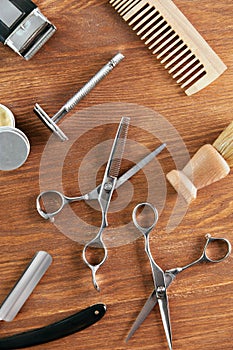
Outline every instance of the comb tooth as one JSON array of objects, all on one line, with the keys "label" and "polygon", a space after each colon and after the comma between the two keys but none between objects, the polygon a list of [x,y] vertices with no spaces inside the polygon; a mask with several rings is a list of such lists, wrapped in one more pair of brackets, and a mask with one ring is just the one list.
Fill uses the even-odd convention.
[{"label": "comb tooth", "polygon": [[125,17],[123,17],[125,21],[129,21],[129,19],[137,13],[143,8],[148,5],[148,3],[144,1],[140,0],[138,0],[136,3],[135,7],[133,8],[127,9],[128,12],[126,13],[125,11],[124,16]]},{"label": "comb tooth", "polygon": [[199,62],[198,61],[197,65],[196,65],[192,68],[185,74],[180,78],[177,80],[178,85],[179,84],[184,80],[190,76],[188,75],[190,75],[194,72],[201,66],[203,65]]},{"label": "comb tooth", "polygon": [[[161,40],[162,41],[165,37],[166,38],[169,33],[173,32],[173,29],[171,28],[168,30],[162,35],[152,44],[149,46],[149,49],[151,49],[159,44]],[[166,28],[170,28],[168,27],[170,26],[166,27]]]},{"label": "comb tooth", "polygon": [[156,38],[158,38],[156,37],[160,34],[169,26],[167,22],[165,21],[164,20],[163,24],[162,28],[161,28],[146,41],[145,44],[147,45]]},{"label": "comb tooth", "polygon": [[122,0],[111,0],[109,1],[111,5],[112,3],[112,7],[113,5],[114,7],[120,2],[122,2]]},{"label": "comb tooth", "polygon": [[[178,36],[177,40],[176,40],[169,45],[165,50],[160,53],[157,57],[159,60],[162,57],[168,52],[175,46],[180,42],[180,38]],[[180,45],[173,51],[166,56],[161,62],[162,63],[166,62],[170,57],[174,55],[174,52],[178,52],[175,50],[178,50],[185,44],[183,43]]]},{"label": "comb tooth", "polygon": [[115,9],[119,12],[122,10],[120,9],[124,7],[123,6],[127,3],[132,2],[132,0],[122,0],[121,2],[116,5]]},{"label": "comb tooth", "polygon": [[[148,12],[148,10],[152,8],[150,5],[149,7],[147,7],[142,11],[130,22],[129,21],[129,25],[131,25],[141,18],[144,14]],[[146,16],[141,20],[144,21],[145,21]]]},{"label": "comb tooth", "polygon": [[184,50],[180,51],[182,52],[176,56],[165,65],[165,69],[167,69],[168,68],[186,53],[189,51],[189,48],[185,46],[184,45]]},{"label": "comb tooth", "polygon": [[[131,9],[132,11],[135,6],[136,8],[136,5],[140,5],[140,10],[142,7],[140,1],[142,0],[135,0],[135,1],[129,4],[127,8],[125,8],[123,12],[122,11],[121,16],[124,16],[124,18],[127,16],[129,20],[132,16],[132,14]],[[147,4],[146,6],[148,6]]]},{"label": "comb tooth", "polygon": [[[165,22],[166,23],[164,19],[163,19],[160,14],[156,17],[159,19],[161,17],[161,18],[158,23],[157,23],[149,30],[141,37],[141,40],[143,40],[147,37],[152,33],[153,33],[155,29],[159,27],[161,24]],[[146,45],[146,42],[145,43]]]},{"label": "comb tooth", "polygon": [[173,67],[169,70],[169,74],[170,74],[176,70],[182,65],[190,58],[193,56],[193,53],[191,52],[182,59]]},{"label": "comb tooth", "polygon": [[[152,15],[158,11],[154,10],[152,11],[141,19],[141,21],[133,27],[133,30],[135,30],[140,27],[143,23],[148,21],[151,16],[154,16]],[[152,9],[152,6],[151,6],[147,8],[144,11],[138,15],[130,22],[129,23],[130,26],[142,17],[142,13],[144,12],[145,13],[150,9]]]},{"label": "comb tooth", "polygon": [[199,63],[200,63],[195,56],[191,61],[189,61],[186,65],[176,72],[173,76],[174,79],[181,75],[184,72],[197,61]]},{"label": "comb tooth", "polygon": [[[157,48],[153,51],[153,54],[156,54],[158,52],[172,40],[178,35],[173,31],[174,33],[170,36],[169,36],[167,40],[166,40]],[[162,56],[158,55],[157,58],[161,57]],[[164,49],[163,53],[165,51]]]},{"label": "comb tooth", "polygon": [[130,7],[134,6],[134,2],[135,3],[139,0],[129,0],[127,1],[123,4],[123,5],[118,8],[118,12],[123,16],[125,12],[127,12]]},{"label": "comb tooth", "polygon": [[[143,28],[138,31],[137,35],[141,35],[144,31],[154,23],[156,22],[159,17],[160,17],[162,16],[158,13],[159,14],[154,17],[153,18],[153,19],[146,24]],[[155,10],[155,14],[159,11]],[[143,36],[141,39],[143,40]]]},{"label": "comb tooth", "polygon": [[131,9],[133,7],[136,2],[138,2],[138,0],[129,0],[125,2],[124,1],[124,5],[123,3],[122,6],[117,9],[119,10],[117,10],[121,16],[125,16],[123,15],[128,12],[130,8]]},{"label": "comb tooth", "polygon": [[129,1],[128,0],[124,0],[118,1],[119,0],[115,1],[115,3],[113,5],[117,11],[125,2]]},{"label": "comb tooth", "polygon": [[[154,9],[148,13],[148,15],[141,19],[141,20],[137,25],[133,27],[133,30],[135,30],[139,28],[145,23],[145,24],[140,31],[141,32],[142,30],[142,32],[149,26],[151,22],[153,23],[155,17],[153,17],[157,12],[157,10],[152,7],[150,7],[150,9]],[[150,22],[149,20],[152,16],[152,20]],[[132,24],[130,23],[129,23],[130,25]]]},{"label": "comb tooth", "polygon": [[188,85],[200,75],[204,72],[205,72],[205,68],[204,67],[200,70],[194,75],[189,79],[182,85],[181,84],[181,88],[183,88],[187,86]]}]

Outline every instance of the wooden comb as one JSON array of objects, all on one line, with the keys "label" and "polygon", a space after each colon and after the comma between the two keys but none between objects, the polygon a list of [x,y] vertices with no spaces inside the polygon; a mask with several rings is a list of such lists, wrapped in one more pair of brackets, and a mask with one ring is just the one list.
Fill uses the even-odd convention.
[{"label": "wooden comb", "polygon": [[211,83],[225,71],[227,67],[182,13],[171,0],[110,0],[110,2],[115,9],[141,38],[152,52],[157,55],[157,57],[169,72],[176,81],[185,91],[186,95],[191,95],[199,91]]}]

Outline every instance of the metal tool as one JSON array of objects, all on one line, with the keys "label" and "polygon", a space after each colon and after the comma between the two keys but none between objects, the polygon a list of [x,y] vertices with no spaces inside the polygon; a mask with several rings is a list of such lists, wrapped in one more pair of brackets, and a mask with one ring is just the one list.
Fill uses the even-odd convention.
[{"label": "metal tool", "polygon": [[50,265],[52,261],[52,257],[48,253],[44,251],[38,251],[30,263],[25,271],[15,285],[0,307],[0,320],[8,321],[9,322],[13,320],[40,280]]},{"label": "metal tool", "polygon": [[29,60],[55,32],[56,28],[40,11],[34,3],[30,0],[17,1],[13,0],[1,0],[0,25],[0,41],[4,44],[9,46],[17,53],[25,59]]},{"label": "metal tool", "polygon": [[[102,241],[102,230],[107,226],[106,216],[113,191],[123,184],[147,164],[167,146],[163,144],[149,154],[135,165],[118,179],[116,176],[109,179],[108,172],[115,169],[115,176],[119,169],[120,158],[113,158],[116,156],[115,151],[117,142],[122,143],[123,139],[119,137],[120,130],[118,130],[106,169],[103,181],[104,182],[88,193],[77,197],[68,197],[57,191],[45,191],[38,195],[36,202],[37,212],[45,219],[49,219],[53,221],[55,216],[63,209],[65,205],[75,201],[86,200],[97,200],[100,205],[102,213],[102,223],[100,231],[96,237],[84,247],[83,254],[83,259],[92,272],[93,282],[96,289],[99,290],[95,277],[95,274],[99,267],[103,264],[107,257],[107,251],[105,246]],[[103,250],[104,256],[98,265],[91,265],[86,258],[86,251],[88,247],[96,245]]]},{"label": "metal tool", "polygon": [[[164,329],[166,336],[168,344],[170,350],[172,350],[172,340],[170,320],[169,307],[168,299],[166,291],[165,275],[163,271],[155,262],[150,251],[149,240],[149,235],[155,226],[158,220],[158,213],[156,208],[149,203],[145,202],[139,204],[134,208],[132,217],[135,225],[140,232],[144,235],[145,241],[145,250],[150,262],[155,289],[155,296],[158,303],[163,324]],[[150,210],[154,216],[151,224],[149,225],[141,226],[138,221],[137,217],[137,213],[139,209]],[[148,217],[146,218],[148,221]]]},{"label": "metal tool", "polygon": [[[76,201],[85,200],[99,200],[99,196],[101,195],[101,184],[94,189],[88,193],[81,196],[75,197],[68,197],[57,191],[45,191],[39,194],[36,200],[36,205],[38,213],[45,219],[50,219],[48,220],[54,221],[54,217],[63,209],[65,205]],[[163,144],[157,148],[140,161],[125,173],[118,179],[117,179],[115,184],[114,189],[118,188],[128,180],[153,159],[166,147],[166,144]],[[93,274],[93,280],[95,288],[99,290],[94,277],[97,270],[103,263],[106,259],[107,253],[105,250],[105,257],[103,261],[99,264],[92,267],[90,264],[87,264],[91,269]],[[87,263],[86,259],[84,254],[84,261]],[[85,252],[87,248],[85,245]],[[46,205],[48,202],[48,206]]]},{"label": "metal tool", "polygon": [[[200,258],[183,267],[179,267],[165,271],[164,277],[165,281],[165,285],[166,289],[167,289],[179,273],[195,265],[203,262],[210,263],[216,263],[224,261],[231,253],[231,244],[227,239],[223,238],[216,238],[212,237],[208,234],[205,236],[206,240],[204,248]],[[159,300],[158,301],[157,292],[155,288],[149,297],[143,307],[132,326],[125,341],[128,341],[150,313],[154,307],[155,307]],[[212,258],[208,256],[208,250],[212,244],[216,244],[214,243],[223,244],[226,246],[226,250],[224,250],[224,253],[221,253],[221,257],[217,258]]]},{"label": "metal tool", "polygon": [[64,319],[54,323],[47,326],[17,334],[8,337],[0,338],[0,350],[9,350],[25,348],[47,343],[62,338],[80,331],[94,324],[100,320],[105,315],[106,311],[106,305],[98,303],[78,312]]},{"label": "metal tool", "polygon": [[[83,259],[87,266],[91,269],[92,275],[92,280],[95,287],[99,292],[99,287],[97,283],[95,275],[100,266],[104,263],[107,257],[107,249],[103,241],[102,236],[103,231],[108,225],[107,214],[112,196],[113,192],[115,188],[117,179],[119,172],[127,135],[130,118],[123,117],[118,128],[112,147],[99,192],[97,200],[101,208],[102,220],[100,228],[96,236],[89,242],[84,246],[83,253]],[[100,258],[99,262],[92,264],[89,260],[87,256],[87,252],[93,249],[98,249],[102,250],[103,254]]]},{"label": "metal tool", "polygon": [[[73,202],[84,200],[88,201],[91,200],[97,200],[99,195],[100,191],[101,184],[94,189],[88,193],[81,196],[73,197],[68,197],[63,194],[59,192],[54,190],[44,191],[39,194],[36,200],[36,205],[38,213],[45,219],[48,219],[53,222],[56,215],[60,213],[64,207],[64,206]],[[116,181],[115,189],[119,188],[122,185],[139,171],[150,162],[167,146],[164,142],[157,148],[146,156],[136,164],[120,177]]]},{"label": "metal tool", "polygon": [[91,78],[72,98],[67,101],[63,107],[51,118],[48,115],[37,103],[34,107],[34,112],[49,129],[53,132],[63,141],[69,140],[68,138],[64,133],[58,126],[57,123],[70,111],[79,103],[81,99],[85,97],[100,81],[111,72],[114,67],[116,66],[123,60],[124,56],[120,53],[118,53]]}]

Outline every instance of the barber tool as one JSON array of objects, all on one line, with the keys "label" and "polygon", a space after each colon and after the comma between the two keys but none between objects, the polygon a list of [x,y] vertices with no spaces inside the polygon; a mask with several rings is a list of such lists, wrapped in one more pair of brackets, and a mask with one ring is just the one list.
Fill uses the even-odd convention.
[{"label": "barber tool", "polygon": [[[153,259],[151,264],[153,277],[155,280],[155,288],[147,300],[131,328],[126,339],[128,341],[150,313],[157,303],[159,304],[161,314],[168,343],[169,349],[172,349],[170,327],[169,315],[168,306],[164,297],[167,289],[179,273],[199,263],[205,262],[208,263],[216,263],[224,261],[231,253],[231,244],[227,239],[223,238],[214,238],[208,234],[204,237],[206,237],[206,242],[202,253],[200,258],[183,267],[178,267],[170,270],[166,270],[165,273],[153,263]],[[150,208],[154,211],[155,215],[155,223],[157,219],[156,209],[150,204],[148,203],[141,203],[136,206],[133,212],[133,221],[136,227],[143,233],[150,231],[154,226],[154,224],[147,228],[139,225],[137,221],[136,214],[137,210],[145,206]],[[221,247],[223,243],[226,247],[225,254],[224,256],[221,249],[221,256],[219,259],[208,256],[208,252],[211,246],[215,245],[217,243]],[[146,248],[148,251],[147,242],[146,244]],[[164,309],[161,305],[165,305]]]},{"label": "barber tool", "polygon": [[[158,220],[158,213],[156,208],[149,203],[145,202],[139,204],[134,208],[132,217],[134,224],[140,232],[144,235],[145,241],[145,250],[150,262],[155,289],[156,299],[159,305],[160,312],[166,337],[168,344],[170,350],[172,349],[172,338],[170,321],[169,306],[167,294],[166,289],[165,275],[163,271],[155,262],[150,251],[149,239],[149,235],[155,226]],[[148,208],[152,212],[153,218],[150,224],[151,216],[147,217],[147,225],[149,222],[149,225],[141,226],[138,221],[137,216],[137,212],[141,209],[147,210]]]},{"label": "barber tool", "polygon": [[183,169],[184,170],[172,170],[167,175],[168,180],[178,193],[185,199],[188,204],[197,197],[197,190],[215,182],[225,177],[230,171],[230,169],[233,165],[233,121],[219,136],[212,145],[208,144],[201,147]]},{"label": "barber tool", "polygon": [[226,66],[182,13],[171,0],[109,0],[113,7],[141,38],[152,52],[161,62],[176,81],[184,89],[187,95],[192,95],[207,86],[222,74],[226,70]]},{"label": "barber tool", "polygon": [[[8,321],[9,322],[13,320],[28,298],[31,294],[38,283],[47,270],[50,265],[52,261],[52,257],[48,253],[44,251],[38,251],[22,275],[13,288],[0,307],[0,320]],[[3,348],[0,346],[1,350]]]},{"label": "barber tool", "polygon": [[[63,209],[65,205],[76,201],[85,200],[97,200],[100,205],[102,213],[102,222],[101,227],[96,237],[92,241],[85,245],[83,252],[83,259],[92,272],[93,284],[98,291],[99,287],[96,281],[95,276],[97,269],[103,264],[107,257],[107,250],[102,240],[102,233],[104,228],[108,226],[107,219],[106,217],[111,198],[113,191],[121,186],[147,164],[167,146],[163,144],[149,154],[130,169],[127,172],[117,179],[117,174],[120,167],[120,157],[117,159],[117,148],[122,147],[123,149],[123,132],[120,131],[123,126],[125,130],[128,122],[128,118],[124,118],[122,122],[115,138],[106,169],[102,184],[99,185],[94,189],[88,193],[78,197],[67,197],[57,191],[47,191],[40,193],[36,201],[37,212],[45,219],[49,219],[53,221],[55,216]],[[104,251],[104,255],[103,260],[99,262],[99,264],[92,266],[87,260],[85,255],[87,248],[92,246],[96,246]],[[122,123],[127,124],[122,126]],[[126,136],[126,131],[124,131],[124,132]]]},{"label": "barber tool", "polygon": [[123,60],[124,56],[120,53],[118,53],[91,78],[72,98],[67,101],[63,107],[51,118],[48,115],[37,103],[34,107],[34,112],[48,128],[54,133],[63,141],[69,140],[63,132],[58,126],[57,123],[70,111],[99,83],[102,79],[110,73],[115,66],[116,66]]},{"label": "barber tool", "polygon": [[20,130],[14,127],[6,126],[0,128],[0,169],[5,171],[14,170],[18,168],[24,164],[28,157],[30,150],[30,144],[28,139],[26,135]]},{"label": "barber tool", "polygon": [[106,312],[106,306],[103,304],[96,304],[81,311],[62,320],[44,327],[28,331],[11,336],[2,338],[0,338],[0,350],[8,350],[19,349],[47,343],[67,336],[80,331],[94,324],[100,320],[104,316]]},{"label": "barber tool", "polygon": [[56,29],[54,25],[44,16],[33,2],[29,0],[1,0],[0,25],[0,40],[3,44],[7,45],[26,60],[30,59],[54,33]]},{"label": "barber tool", "polygon": [[[86,201],[91,200],[97,200],[100,190],[101,184],[94,189],[88,193],[81,196],[75,197],[68,197],[57,191],[52,190],[41,192],[38,196],[36,200],[36,205],[38,213],[45,219],[48,219],[53,222],[55,216],[61,212],[65,205],[69,204],[73,202],[84,200]],[[133,176],[140,170],[150,162],[166,147],[166,144],[164,143],[157,148],[146,156],[140,161],[125,173],[121,177],[117,179],[115,189],[119,188],[122,185]]]},{"label": "barber tool", "polygon": [[10,109],[5,106],[1,104],[0,105],[0,127],[7,126],[15,127],[15,119],[13,114]]}]

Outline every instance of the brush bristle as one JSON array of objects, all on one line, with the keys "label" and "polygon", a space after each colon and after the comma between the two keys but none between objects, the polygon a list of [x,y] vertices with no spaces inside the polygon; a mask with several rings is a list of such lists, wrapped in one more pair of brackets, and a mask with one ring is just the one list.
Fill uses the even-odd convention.
[{"label": "brush bristle", "polygon": [[117,177],[119,173],[120,169],[121,162],[127,137],[128,130],[130,118],[126,117],[123,117],[120,124],[118,131],[116,147],[114,151],[113,160],[112,158],[111,166],[109,171],[109,175],[113,177]]},{"label": "brush bristle", "polygon": [[233,167],[233,122],[231,122],[227,128],[223,131],[215,141],[213,144],[213,145],[217,150],[223,157],[227,162],[230,167]]}]

